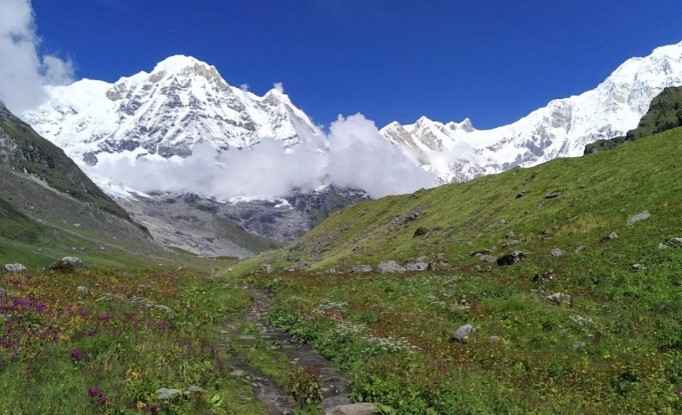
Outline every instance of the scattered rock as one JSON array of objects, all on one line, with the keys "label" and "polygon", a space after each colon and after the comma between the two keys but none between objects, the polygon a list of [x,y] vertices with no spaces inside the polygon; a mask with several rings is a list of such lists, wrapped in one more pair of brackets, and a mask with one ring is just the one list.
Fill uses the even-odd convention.
[{"label": "scattered rock", "polygon": [[677,237],[668,240],[665,242],[659,245],[660,250],[661,249],[672,248],[682,248],[682,239],[681,237]]},{"label": "scattered rock", "polygon": [[373,271],[373,267],[369,265],[354,265],[352,268],[352,272],[355,273],[370,273]]},{"label": "scattered rock", "polygon": [[564,305],[571,305],[572,303],[572,298],[570,295],[563,293],[555,293],[546,297],[547,300],[552,303],[559,306]]},{"label": "scattered rock", "polygon": [[638,263],[631,265],[632,270],[637,272],[646,270],[646,267],[643,265],[639,263]]},{"label": "scattered rock", "polygon": [[490,255],[489,255],[483,254],[485,255],[480,255],[478,256],[480,261],[482,262],[493,263],[491,264],[497,263],[498,259],[497,257]]},{"label": "scattered rock", "polygon": [[471,256],[489,255],[493,253],[490,249],[483,249],[481,250],[475,251],[471,253]]},{"label": "scattered rock", "polygon": [[423,213],[421,209],[417,208],[404,215],[396,217],[390,222],[395,225],[403,225],[407,223],[412,222],[418,219]]},{"label": "scattered rock", "polygon": [[550,270],[543,273],[539,273],[535,275],[532,279],[533,282],[537,284],[541,285],[553,280],[555,277],[553,270]]},{"label": "scattered rock", "polygon": [[413,235],[414,238],[420,237],[428,235],[429,231],[428,228],[422,227],[418,227],[415,231]]},{"label": "scattered rock", "polygon": [[404,267],[397,262],[393,260],[385,261],[379,264],[378,269],[380,273],[402,273],[406,271],[405,267]]},{"label": "scattered rock", "polygon": [[67,272],[71,272],[78,268],[83,267],[83,263],[81,259],[77,257],[64,257],[52,265],[49,269],[54,271]]},{"label": "scattered rock", "polygon": [[616,232],[612,232],[607,235],[603,237],[601,241],[604,242],[605,242],[618,239],[619,237],[619,236]]},{"label": "scattered rock", "polygon": [[241,378],[242,377],[246,376],[246,372],[242,370],[238,369],[234,370],[229,374],[233,377]]},{"label": "scattered rock", "polygon": [[630,217],[627,221],[627,225],[629,225],[630,226],[642,221],[647,220],[651,217],[651,215],[648,211],[644,211],[636,214]]},{"label": "scattered rock", "polygon": [[410,272],[420,272],[427,271],[430,267],[430,266],[428,262],[420,261],[416,261],[414,262],[408,262],[405,266],[406,270]]},{"label": "scattered rock", "polygon": [[158,400],[166,401],[170,401],[175,399],[182,395],[182,391],[177,389],[165,388],[161,388],[156,391],[156,395]]},{"label": "scattered rock", "polygon": [[3,267],[4,272],[11,273],[22,273],[26,271],[26,267],[22,264],[18,263],[14,263],[10,264],[5,264]]},{"label": "scattered rock", "polygon": [[375,415],[379,414],[379,410],[375,404],[369,403],[354,403],[356,404],[341,405],[334,407],[327,411],[325,415]]},{"label": "scattered rock", "polygon": [[152,307],[156,309],[171,315],[174,314],[174,311],[169,307],[165,305],[159,304],[154,304]]},{"label": "scattered rock", "polygon": [[474,332],[475,330],[474,326],[470,324],[466,324],[461,326],[456,330],[450,340],[461,343],[465,343]]},{"label": "scattered rock", "polygon": [[261,266],[261,270],[263,273],[270,274],[273,272],[273,266],[270,264],[264,264]]},{"label": "scattered rock", "polygon": [[511,253],[503,256],[497,259],[497,265],[502,266],[508,266],[513,265],[519,263],[522,259],[526,257],[525,253],[521,251],[515,251]]},{"label": "scattered rock", "polygon": [[81,297],[85,297],[85,296],[89,295],[90,292],[88,288],[84,286],[78,286],[77,289],[77,291]]},{"label": "scattered rock", "polygon": [[587,249],[587,247],[583,245],[576,247],[575,252],[576,254],[580,254],[582,252]]},{"label": "scattered rock", "polygon": [[200,395],[206,393],[206,390],[196,385],[193,385],[189,387],[186,392],[190,395]]},{"label": "scattered rock", "polygon": [[560,192],[556,192],[549,192],[544,195],[544,198],[547,199],[552,199],[560,197],[563,194]]},{"label": "scattered rock", "polygon": [[516,194],[515,198],[518,199],[522,198],[528,193],[524,191],[522,192],[520,192]]},{"label": "scattered rock", "polygon": [[555,248],[551,250],[551,255],[555,257],[560,257],[564,255],[564,251],[559,248]]}]

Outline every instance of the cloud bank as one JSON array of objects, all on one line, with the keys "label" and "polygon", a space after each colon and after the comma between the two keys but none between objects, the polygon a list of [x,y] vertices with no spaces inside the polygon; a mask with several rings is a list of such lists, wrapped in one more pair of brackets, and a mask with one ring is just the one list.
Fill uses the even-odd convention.
[{"label": "cloud bank", "polygon": [[311,191],[323,185],[329,184],[365,190],[371,197],[376,198],[391,194],[402,194],[437,185],[436,179],[427,173],[381,136],[374,123],[360,114],[340,118],[331,125],[329,134],[324,138],[326,146],[319,146],[319,140],[303,139],[302,143],[287,149],[283,148],[281,143],[267,139],[248,149],[219,152],[208,144],[196,146],[191,156],[184,159],[177,157],[166,159],[156,156],[137,159],[132,153],[122,157],[118,155],[99,155],[100,161],[96,166],[83,166],[90,176],[109,178],[129,188],[144,192],[157,191],[180,192],[191,192],[226,200],[238,197],[274,198],[284,196],[296,189]]},{"label": "cloud bank", "polygon": [[65,84],[71,82],[73,73],[73,67],[71,63],[52,55],[41,55],[38,51],[40,40],[37,35],[32,6],[30,0],[0,0],[0,100],[11,110],[16,113],[20,113],[41,103],[45,96],[44,85],[52,85]]}]

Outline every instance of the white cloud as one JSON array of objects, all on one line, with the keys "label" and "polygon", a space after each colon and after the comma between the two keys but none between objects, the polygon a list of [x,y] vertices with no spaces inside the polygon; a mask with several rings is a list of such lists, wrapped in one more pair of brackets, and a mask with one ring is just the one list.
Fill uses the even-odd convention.
[{"label": "white cloud", "polygon": [[362,189],[375,198],[391,194],[409,193],[425,187],[431,187],[437,184],[435,178],[427,173],[381,136],[374,123],[360,114],[340,118],[332,124],[330,134],[326,137],[305,135],[305,131],[301,131],[302,143],[285,150],[279,142],[267,139],[248,149],[219,152],[207,143],[194,147],[192,156],[184,159],[177,157],[167,159],[157,156],[138,158],[133,153],[123,154],[100,154],[97,166],[82,166],[92,177],[105,177],[125,186],[143,192],[157,191],[190,192],[225,200],[239,196],[269,198],[285,196],[295,188],[310,191],[324,184],[332,183],[340,186]]},{"label": "white cloud", "polygon": [[36,33],[33,11],[30,0],[0,0],[0,63],[0,101],[4,102],[10,110],[19,113],[36,106],[45,98],[44,86],[50,84],[63,84],[71,81],[73,70],[72,64],[51,55],[41,56],[38,51],[40,41]]},{"label": "white cloud", "polygon": [[435,178],[427,173],[404,155],[397,147],[388,142],[382,137],[373,121],[366,119],[361,113],[344,118],[340,116],[331,126],[329,138],[330,148],[328,172],[332,182],[341,186],[364,189],[372,197],[380,197],[390,194],[401,194],[413,192],[419,189],[432,187],[437,184]]}]

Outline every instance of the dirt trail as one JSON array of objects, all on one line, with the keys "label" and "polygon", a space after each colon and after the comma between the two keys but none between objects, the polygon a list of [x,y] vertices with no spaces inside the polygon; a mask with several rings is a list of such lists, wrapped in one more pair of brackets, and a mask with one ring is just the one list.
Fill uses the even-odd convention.
[{"label": "dirt trail", "polygon": [[[287,357],[290,362],[312,373],[320,374],[318,379],[323,398],[320,406],[324,412],[336,406],[351,403],[350,396],[350,382],[310,345],[297,342],[294,338],[284,331],[271,326],[267,321],[267,315],[272,303],[270,295],[264,291],[251,288],[250,293],[254,301],[252,306],[246,316],[246,320],[256,326],[263,338]],[[282,415],[293,414],[298,405],[290,395],[273,381],[245,362],[241,361],[234,364],[235,368],[248,376],[257,398],[264,404],[270,415]]]}]

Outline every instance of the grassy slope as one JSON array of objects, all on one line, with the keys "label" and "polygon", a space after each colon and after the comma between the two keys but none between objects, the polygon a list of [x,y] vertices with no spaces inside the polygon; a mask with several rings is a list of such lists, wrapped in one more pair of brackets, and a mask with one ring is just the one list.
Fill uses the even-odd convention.
[{"label": "grassy slope", "polygon": [[[272,321],[310,341],[354,376],[356,397],[389,403],[401,413],[679,413],[682,409],[682,248],[659,249],[659,244],[673,237],[682,237],[682,129],[676,129],[616,149],[583,158],[558,160],[530,169],[523,169],[418,193],[362,203],[333,215],[292,247],[240,264],[234,272],[251,271],[266,261],[280,271],[303,260],[315,273],[281,272],[255,278],[276,291],[278,305]],[[330,267],[347,271],[353,264],[377,264],[383,260],[406,261],[421,257],[450,264],[445,272],[396,275],[358,274],[324,274]],[[529,254],[521,263],[507,268],[484,263],[470,253],[489,248],[497,256],[519,249]],[[448,339],[454,328],[472,322],[478,330],[467,344],[452,343]],[[557,291],[573,296],[572,305],[556,306],[544,297]],[[416,209],[424,212],[418,220],[400,226],[391,221]],[[627,226],[628,217],[643,211],[651,212],[651,219]],[[431,230],[427,236],[413,237],[418,226]],[[549,252],[558,247],[566,254],[557,258]],[[602,241],[610,232],[618,232],[618,239]],[[562,196],[546,200],[545,194],[559,191]],[[409,352],[403,341],[419,348]],[[534,277],[551,271],[552,278]]]}]

